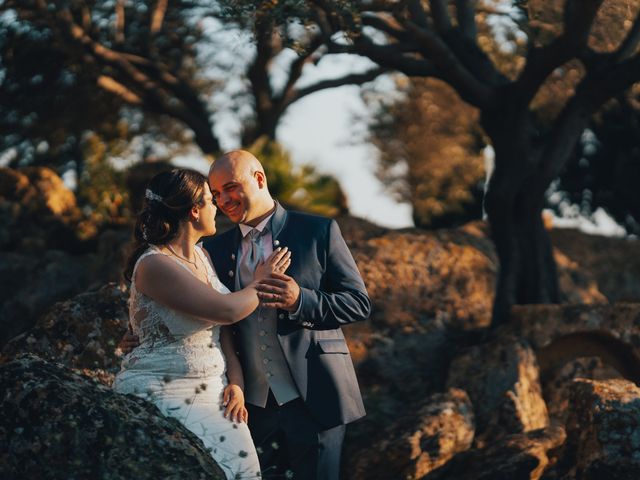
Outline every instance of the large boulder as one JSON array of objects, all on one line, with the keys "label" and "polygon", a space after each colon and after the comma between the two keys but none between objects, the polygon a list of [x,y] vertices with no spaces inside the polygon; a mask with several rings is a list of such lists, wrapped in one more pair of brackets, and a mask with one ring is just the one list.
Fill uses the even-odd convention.
[{"label": "large boulder", "polygon": [[39,255],[25,254],[13,252],[4,252],[0,254],[0,345],[32,326],[40,314],[57,301],[65,300],[84,290],[93,283],[93,270],[90,266],[91,260],[86,255],[76,256],[57,250],[46,250]]},{"label": "large boulder", "polygon": [[555,461],[557,452],[565,440],[566,436],[564,430],[560,427],[550,427],[545,429],[518,434],[508,436],[484,448],[472,449],[458,454],[443,466],[426,476],[425,480],[538,480]]},{"label": "large boulder", "polygon": [[479,239],[469,239],[469,235],[452,232],[429,232],[416,230],[409,232],[390,232],[361,243],[353,252],[375,307],[371,322],[383,328],[404,329],[414,331],[421,327],[416,320],[422,317],[432,318],[437,314],[448,317],[446,322],[459,328],[477,328],[489,325],[495,275],[495,262],[473,244]]},{"label": "large boulder", "polygon": [[537,354],[541,370],[547,374],[580,357],[599,357],[623,376],[640,384],[640,304],[617,303],[609,305],[539,305],[517,306],[513,308],[511,325],[507,329],[509,333],[527,340],[532,346]]},{"label": "large boulder", "polygon": [[547,372],[547,375],[541,377],[542,386],[544,398],[548,408],[551,421],[565,425],[571,410],[570,395],[574,379],[583,378],[601,380],[616,378],[622,378],[619,372],[609,365],[604,362],[600,357],[578,357],[561,367]]},{"label": "large boulder", "polygon": [[582,275],[593,279],[598,290],[611,302],[640,302],[640,258],[637,254],[638,248],[638,239],[630,237],[624,238],[618,238],[607,236],[586,234],[574,229],[551,229],[550,234],[552,242],[556,249],[564,254],[571,263],[576,263]]},{"label": "large boulder", "polygon": [[446,386],[463,389],[468,393],[475,409],[476,423],[476,436],[479,445],[493,441],[505,435],[526,432],[543,428],[550,424],[546,405],[543,399],[535,353],[527,343],[516,338],[507,336],[473,347],[452,361]]},{"label": "large boulder", "polygon": [[128,322],[127,293],[115,284],[109,284],[97,290],[81,294],[70,300],[56,304],[42,317],[34,327],[11,341],[2,349],[2,355],[5,361],[25,352],[30,352],[48,360],[62,363],[68,367],[83,370],[87,373],[110,385],[114,375],[120,368],[120,353],[117,349],[117,344],[126,330]]},{"label": "large boulder", "polygon": [[224,479],[224,475],[199,439],[176,420],[163,416],[153,404],[133,396],[117,394],[107,387],[70,371],[61,365],[50,363],[31,355],[24,355],[0,367],[0,478],[84,479],[89,478],[128,479]]},{"label": "large boulder", "polygon": [[634,480],[640,478],[640,388],[631,382],[619,379],[601,381],[583,379],[574,381],[571,391],[570,415],[567,424],[567,441],[565,462],[570,477],[585,480]]},{"label": "large boulder", "polygon": [[461,390],[451,389],[445,393],[435,394],[425,400],[423,406],[415,411],[400,414],[398,419],[372,439],[363,452],[350,455],[351,460],[348,465],[346,477],[353,480],[384,480],[394,478],[420,478],[446,462],[456,454],[469,448],[472,444],[474,433],[473,408],[465,392]]}]

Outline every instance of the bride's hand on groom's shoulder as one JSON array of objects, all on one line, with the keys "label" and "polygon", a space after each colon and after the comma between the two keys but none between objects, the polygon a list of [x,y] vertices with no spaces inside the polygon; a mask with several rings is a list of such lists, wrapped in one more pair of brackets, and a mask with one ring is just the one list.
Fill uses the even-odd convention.
[{"label": "bride's hand on groom's shoulder", "polygon": [[260,281],[270,277],[275,273],[284,273],[291,263],[291,253],[287,247],[275,249],[269,257],[265,261],[258,264],[254,274],[254,280],[259,282]]},{"label": "bride's hand on groom's shoulder", "polygon": [[224,416],[232,421],[239,423],[243,422],[247,424],[248,418],[248,412],[245,406],[244,396],[243,391],[239,385],[235,384],[228,384],[225,388],[223,394],[223,405],[225,408]]}]

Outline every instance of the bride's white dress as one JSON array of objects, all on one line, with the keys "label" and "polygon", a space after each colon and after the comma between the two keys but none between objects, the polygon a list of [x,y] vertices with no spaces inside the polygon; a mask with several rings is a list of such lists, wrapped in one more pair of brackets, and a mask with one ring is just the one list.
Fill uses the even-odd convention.
[{"label": "bride's white dress", "polygon": [[[121,370],[116,376],[113,388],[118,392],[134,394],[154,402],[165,415],[176,418],[200,438],[229,479],[251,479],[260,477],[259,461],[246,423],[235,423],[223,416],[224,411],[221,406],[223,390],[227,384],[225,359],[219,341],[220,327],[207,324],[195,318],[163,306],[135,289],[135,271],[141,260],[149,255],[157,254],[166,255],[154,247],[150,247],[138,260],[132,276],[129,310],[131,325],[134,333],[139,337],[140,345],[124,357]],[[211,287],[223,293],[229,293],[228,289],[221,283],[201,248],[196,246],[197,254],[207,270],[207,276]],[[191,273],[186,265],[173,257],[167,256]]]}]

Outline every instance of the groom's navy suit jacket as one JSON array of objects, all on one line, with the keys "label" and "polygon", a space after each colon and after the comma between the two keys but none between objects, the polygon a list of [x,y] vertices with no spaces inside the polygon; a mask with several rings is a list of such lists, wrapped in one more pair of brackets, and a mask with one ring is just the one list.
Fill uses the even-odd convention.
[{"label": "groom's navy suit jacket", "polygon": [[[362,417],[365,413],[352,361],[340,326],[367,319],[371,310],[371,303],[361,276],[335,221],[327,218],[286,210],[278,204],[270,225],[275,246],[288,247],[292,254],[292,262],[286,273],[294,278],[301,289],[302,301],[297,319],[290,318],[288,312],[278,309],[277,331],[278,339],[292,375],[304,402],[313,417],[326,428],[348,423]],[[235,279],[241,233],[238,226],[205,242],[204,246],[210,255],[219,277],[230,290],[235,290]],[[244,350],[240,342],[235,342],[242,365],[246,364],[248,356],[259,353]]]}]

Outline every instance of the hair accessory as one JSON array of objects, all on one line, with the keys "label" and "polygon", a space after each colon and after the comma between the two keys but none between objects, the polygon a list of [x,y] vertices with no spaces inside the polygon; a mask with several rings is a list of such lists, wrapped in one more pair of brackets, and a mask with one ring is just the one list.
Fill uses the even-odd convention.
[{"label": "hair accessory", "polygon": [[153,192],[149,189],[146,189],[145,194],[145,198],[152,201],[163,202],[163,198],[159,195]]}]

